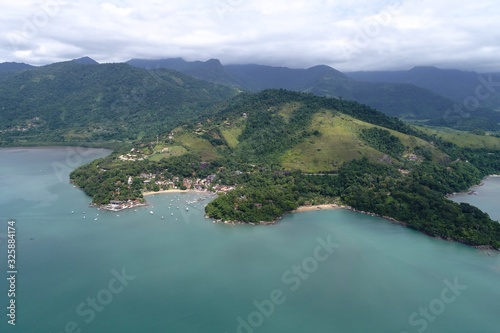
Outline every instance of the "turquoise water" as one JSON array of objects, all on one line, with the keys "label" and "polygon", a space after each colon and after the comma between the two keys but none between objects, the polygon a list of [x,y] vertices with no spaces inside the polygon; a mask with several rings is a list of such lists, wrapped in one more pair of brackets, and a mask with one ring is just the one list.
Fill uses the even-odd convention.
[{"label": "turquoise water", "polygon": [[[215,224],[203,218],[203,206],[211,199],[199,194],[167,194],[148,197],[151,206],[115,213],[88,208],[89,198],[68,183],[67,172],[75,166],[106,154],[102,149],[76,152],[66,149],[40,149],[18,150],[0,150],[0,249],[2,275],[6,277],[7,219],[16,218],[17,249],[16,326],[7,325],[6,309],[0,320],[0,332],[90,332],[94,333],[115,332],[229,332],[326,332],[394,332],[485,333],[500,332],[500,256],[496,253],[489,254],[458,244],[430,238],[382,219],[343,210],[319,211],[287,215],[279,224],[271,226],[231,226]],[[8,304],[7,285],[3,278],[0,287],[0,306],[5,310]],[[498,205],[491,205],[488,212],[499,214]],[[492,195],[498,197],[500,187],[497,182]]]},{"label": "turquoise water", "polygon": [[464,193],[458,194],[451,199],[457,202],[465,202],[475,206],[489,213],[490,217],[498,222],[500,219],[500,206],[499,208],[500,200],[500,194],[499,190],[500,186],[500,177],[488,177],[483,183],[484,185],[474,187],[470,189],[473,190],[477,193],[472,195]]}]

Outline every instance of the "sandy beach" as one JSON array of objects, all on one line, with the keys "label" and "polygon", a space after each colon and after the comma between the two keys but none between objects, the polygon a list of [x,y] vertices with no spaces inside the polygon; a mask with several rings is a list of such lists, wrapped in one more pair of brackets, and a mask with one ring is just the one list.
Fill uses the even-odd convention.
[{"label": "sandy beach", "polygon": [[322,204],[324,205],[319,205],[301,206],[292,212],[294,213],[299,212],[304,212],[320,210],[342,209],[346,208],[347,207],[335,204]]},{"label": "sandy beach", "polygon": [[162,190],[158,191],[142,192],[143,196],[148,196],[158,194],[164,194],[171,193],[169,194],[178,193],[202,193],[211,194],[213,193],[209,191],[195,190],[185,190],[175,189],[172,189],[168,190]]}]

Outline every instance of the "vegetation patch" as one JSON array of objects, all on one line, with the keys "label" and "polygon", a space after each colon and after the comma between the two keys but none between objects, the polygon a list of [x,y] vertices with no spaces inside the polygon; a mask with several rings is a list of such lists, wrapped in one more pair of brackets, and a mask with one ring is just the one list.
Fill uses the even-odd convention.
[{"label": "vegetation patch", "polygon": [[169,158],[175,156],[180,156],[185,154],[188,153],[187,149],[181,146],[168,146],[163,148],[159,151],[154,153],[154,154],[149,157],[149,160],[154,161],[159,161],[164,158]]},{"label": "vegetation patch", "polygon": [[285,153],[282,157],[282,166],[289,169],[297,169],[307,172],[323,172],[336,171],[345,162],[366,156],[372,159],[382,158],[383,154],[358,139],[357,134],[364,128],[374,126],[345,115],[335,115],[331,112],[325,111],[315,115],[312,120],[309,130],[312,134],[303,140],[303,142],[297,145]]},{"label": "vegetation patch", "polygon": [[184,147],[189,151],[197,154],[201,157],[203,161],[209,161],[214,160],[220,157],[215,147],[207,140],[199,137],[194,134],[186,132],[176,137],[175,141]]},{"label": "vegetation patch", "polygon": [[233,126],[233,127],[221,129],[221,133],[227,143],[229,147],[234,148],[239,144],[239,137],[240,137],[242,133],[244,128],[241,126]]},{"label": "vegetation patch", "polygon": [[279,115],[283,117],[284,121],[288,123],[290,120],[292,115],[300,108],[302,104],[297,102],[293,102],[291,103],[286,103],[281,106],[278,112]]},{"label": "vegetation patch", "polygon": [[417,129],[423,132],[436,138],[453,143],[459,147],[470,148],[480,148],[493,149],[500,150],[500,137],[492,135],[485,133],[480,135],[469,132],[454,130],[445,128],[437,129],[420,126]]},{"label": "vegetation patch", "polygon": [[362,130],[360,134],[360,138],[362,139],[372,147],[379,151],[389,155],[397,158],[401,158],[405,150],[405,146],[402,144],[400,139],[393,135],[387,130],[382,129],[374,127],[368,128]]}]

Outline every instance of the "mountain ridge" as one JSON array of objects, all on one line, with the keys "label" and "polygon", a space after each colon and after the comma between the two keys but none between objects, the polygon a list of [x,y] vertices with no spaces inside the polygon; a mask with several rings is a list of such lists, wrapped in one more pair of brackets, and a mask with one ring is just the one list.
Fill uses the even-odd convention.
[{"label": "mountain ridge", "polygon": [[85,60],[85,64],[72,61],[66,61],[18,72],[0,82],[0,140],[5,144],[27,141],[86,142],[100,140],[135,140],[144,136],[154,136],[163,131],[163,127],[175,126],[181,122],[196,117],[206,111],[209,105],[233,96],[238,91],[224,86],[211,84],[181,73],[165,69],[158,70],[154,73],[122,63],[116,64],[94,64]]},{"label": "mountain ridge", "polygon": [[[317,95],[355,100],[376,108],[389,115],[404,118],[422,120],[433,120],[430,124],[461,129],[467,129],[478,128],[495,131],[500,130],[500,115],[484,107],[473,115],[474,120],[461,116],[467,113],[464,106],[434,90],[402,80],[395,82],[380,82],[373,80],[365,82],[325,65],[319,65],[304,69],[295,69],[254,64],[245,64],[223,65],[219,66],[217,72],[212,72],[210,77],[198,68],[205,66],[203,62],[190,62],[176,57],[177,69],[203,80],[234,86],[247,91],[258,91],[266,89],[285,89],[295,91],[309,92]],[[168,59],[148,61],[149,66],[153,65],[157,67],[168,66]],[[431,67],[415,67],[413,71],[436,71]]]},{"label": "mountain ridge", "polygon": [[[484,87],[484,80],[488,81],[490,76],[495,83],[500,81],[500,73],[480,73],[473,71],[466,71],[455,69],[442,69],[431,66],[416,66],[406,71],[371,71],[347,72],[346,75],[357,80],[369,82],[407,83],[415,85],[429,90],[451,99],[456,102],[463,103],[465,99],[476,96],[478,89],[491,92],[491,95],[484,99],[478,98],[480,106],[493,109],[500,109],[499,89],[495,92],[491,91],[492,86]],[[498,87],[498,84],[492,87]]]}]

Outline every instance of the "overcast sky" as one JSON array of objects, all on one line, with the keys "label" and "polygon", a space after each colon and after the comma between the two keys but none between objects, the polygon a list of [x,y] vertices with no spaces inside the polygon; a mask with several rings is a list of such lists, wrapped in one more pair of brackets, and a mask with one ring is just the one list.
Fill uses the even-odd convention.
[{"label": "overcast sky", "polygon": [[155,59],[181,56],[187,60],[220,59],[223,64],[238,63],[254,63],[297,68],[305,68],[319,64],[326,64],[343,71],[387,69],[408,69],[417,65],[431,65],[443,68],[455,68],[485,72],[500,71],[500,7],[497,0],[251,0],[140,0],[110,0],[106,1],[90,0],[1,0],[0,39],[0,62],[15,61],[38,65],[88,56],[100,62],[120,62],[135,58]]}]

